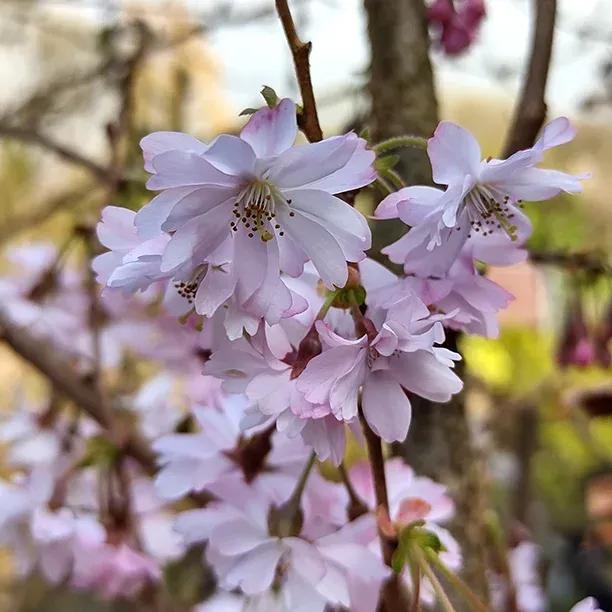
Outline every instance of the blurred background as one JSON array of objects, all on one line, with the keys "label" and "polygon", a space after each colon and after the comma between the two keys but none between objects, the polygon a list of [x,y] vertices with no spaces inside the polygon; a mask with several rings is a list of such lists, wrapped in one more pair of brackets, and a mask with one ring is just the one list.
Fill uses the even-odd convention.
[{"label": "blurred background", "polygon": [[[517,297],[502,317],[502,333],[497,341],[474,337],[458,339],[466,364],[466,390],[463,405],[475,442],[471,455],[479,466],[480,491],[500,515],[508,547],[526,538],[542,547],[537,566],[552,610],[565,610],[582,595],[596,595],[604,609],[612,611],[612,281],[610,264],[612,245],[612,0],[559,0],[555,42],[546,97],[550,116],[568,115],[579,130],[575,141],[548,156],[547,164],[573,173],[592,172],[583,194],[526,207],[535,227],[528,262],[489,274]],[[271,0],[212,1],[0,0],[0,270],[8,277],[19,276],[24,262],[14,257],[16,247],[50,242],[60,250],[75,227],[92,228],[107,202],[137,208],[147,201],[138,139],[153,130],[183,130],[207,140],[220,131],[237,131],[245,119],[237,115],[245,108],[261,105],[259,91],[266,84],[280,95],[298,98],[291,59]],[[433,76],[412,70],[414,37],[408,23],[405,49],[399,46],[377,11],[383,0],[294,0],[293,5],[301,37],[312,41],[312,75],[325,135],[371,125],[377,135],[385,136],[376,100],[386,87],[403,109],[415,95],[415,115],[401,111],[402,131],[430,134],[437,118],[455,120],[476,134],[486,155],[499,156],[525,72],[533,20],[532,3],[526,0],[487,0],[486,13],[471,43],[459,51],[446,49],[433,22],[428,32]],[[32,578],[25,584],[14,579],[12,560],[5,554],[0,565],[1,605],[7,610],[130,610],[70,595]],[[25,400],[41,402],[47,390],[38,377],[6,348],[0,344],[0,410],[8,416]],[[431,456],[419,458],[413,432],[403,451],[422,471],[431,471]],[[412,0],[384,1],[393,23],[413,18],[400,5],[419,4]],[[422,180],[423,159],[402,159],[408,180]],[[404,87],[416,93],[393,91],[404,62],[412,79]],[[69,256],[84,267],[87,249],[72,249]],[[373,58],[381,43],[389,46],[388,56]]]}]

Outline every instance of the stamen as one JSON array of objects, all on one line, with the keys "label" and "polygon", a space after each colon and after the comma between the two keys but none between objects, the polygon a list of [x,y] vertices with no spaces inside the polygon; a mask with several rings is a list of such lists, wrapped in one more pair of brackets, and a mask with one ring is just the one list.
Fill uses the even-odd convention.
[{"label": "stamen", "polygon": [[[256,232],[262,241],[266,242],[274,238],[275,230],[280,230],[282,226],[278,223],[271,224],[276,217],[276,207],[292,204],[290,199],[285,200],[278,189],[265,179],[257,179],[247,184],[239,194],[234,206],[233,215],[236,219],[230,223],[232,231],[237,231],[240,224],[248,231],[248,238],[253,238]],[[279,231],[278,235],[283,236],[285,232]],[[289,215],[293,217],[295,213],[291,211]]]}]

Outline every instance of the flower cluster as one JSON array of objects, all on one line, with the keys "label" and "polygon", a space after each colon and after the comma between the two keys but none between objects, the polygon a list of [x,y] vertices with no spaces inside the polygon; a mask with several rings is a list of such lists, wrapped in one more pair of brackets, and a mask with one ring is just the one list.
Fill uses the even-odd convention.
[{"label": "flower cluster", "polygon": [[[53,583],[63,582],[108,598],[138,596],[161,580],[164,564],[183,555],[190,546],[205,544],[205,561],[214,572],[220,590],[198,609],[322,610],[341,607],[360,612],[376,611],[382,586],[390,579],[425,603],[433,603],[438,586],[427,573],[414,572],[399,556],[391,564],[384,548],[391,545],[427,570],[430,554],[449,571],[458,571],[462,563],[460,547],[444,525],[455,511],[445,486],[416,475],[399,459],[379,460],[388,500],[383,500],[368,463],[345,466],[346,446],[363,444],[362,433],[388,443],[404,441],[409,432],[413,397],[446,403],[464,386],[454,367],[461,355],[445,346],[446,329],[492,337],[498,333],[497,315],[513,297],[483,274],[481,264],[508,265],[522,260],[531,228],[520,202],[580,191],[580,178],[537,167],[547,149],[569,141],[574,133],[565,118],[548,123],[535,145],[504,160],[481,159],[480,148],[468,131],[443,121],[427,145],[437,187],[410,186],[388,195],[377,207],[374,218],[399,218],[411,229],[381,252],[404,269],[399,275],[368,256],[372,237],[366,217],[353,205],[358,192],[377,180],[375,149],[354,133],[296,145],[298,108],[288,98],[254,113],[238,136],[223,134],[208,144],[176,131],[154,133],[141,140],[149,189],[160,192],[138,212],[114,206],[105,207],[96,234],[108,251],[94,258],[93,270],[104,291],[99,297],[50,250],[42,266],[27,250],[20,252],[26,274],[0,285],[7,316],[71,358],[84,378],[101,376],[119,365],[128,368],[134,355],[147,360],[153,374],[142,384],[128,376],[113,384],[119,426],[77,415],[61,401],[34,411],[26,410],[0,427],[16,476],[0,487],[0,539],[14,551],[22,572],[40,571]],[[151,445],[156,465],[137,465],[122,437],[127,422]],[[332,482],[316,466],[316,459],[339,467]]]}]

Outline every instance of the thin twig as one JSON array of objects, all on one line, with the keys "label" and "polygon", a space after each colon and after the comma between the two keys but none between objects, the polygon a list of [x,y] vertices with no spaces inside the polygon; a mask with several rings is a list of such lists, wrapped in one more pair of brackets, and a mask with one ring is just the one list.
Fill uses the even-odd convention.
[{"label": "thin twig", "polygon": [[[67,361],[59,355],[57,350],[48,345],[44,340],[35,337],[25,328],[16,326],[7,314],[0,309],[0,339],[6,342],[16,353],[27,361],[50,381],[57,390],[71,400],[108,431],[116,431],[120,429],[115,423],[109,421],[120,411],[120,407],[111,405],[111,411],[105,411],[98,393],[78,378]],[[121,445],[124,450],[138,461],[149,472],[155,471],[155,457],[147,443],[134,432],[127,432],[122,436]]]},{"label": "thin twig", "polygon": [[535,12],[531,52],[528,69],[520,97],[516,105],[513,120],[507,136],[503,156],[507,157],[517,151],[532,146],[545,120],[547,108],[545,100],[545,93],[548,76],[553,44],[556,14],[556,0],[533,0]]},{"label": "thin twig", "polygon": [[560,251],[529,251],[529,258],[532,262],[545,265],[551,265],[571,271],[582,271],[590,274],[602,276],[612,276],[612,266],[606,262],[603,258],[594,253],[584,252],[569,253]]},{"label": "thin twig", "polygon": [[64,160],[81,167],[85,169],[99,181],[104,182],[107,176],[107,169],[103,166],[92,160],[80,153],[58,142],[53,138],[30,128],[7,125],[3,123],[0,126],[0,136],[13,139],[40,147],[53,153]]},{"label": "thin twig", "polygon": [[311,42],[302,42],[297,33],[295,25],[287,0],[275,0],[277,12],[281,21],[286,38],[293,57],[296,75],[302,99],[302,112],[299,117],[300,126],[310,142],[315,142],[322,140],[323,136],[319,121],[311,79],[309,58],[312,46]]},{"label": "thin twig", "polygon": [[32,211],[11,217],[3,221],[3,226],[0,230],[0,243],[13,238],[19,233],[26,230],[30,230],[34,227],[44,222],[61,210],[68,211],[76,207],[82,202],[96,192],[96,188],[93,184],[89,184],[63,192],[51,198],[46,202],[38,206]]},{"label": "thin twig", "polygon": [[359,497],[355,491],[343,462],[341,462],[338,469],[342,481],[347,491],[349,498],[348,514],[351,521],[368,512],[368,509],[364,502]]}]

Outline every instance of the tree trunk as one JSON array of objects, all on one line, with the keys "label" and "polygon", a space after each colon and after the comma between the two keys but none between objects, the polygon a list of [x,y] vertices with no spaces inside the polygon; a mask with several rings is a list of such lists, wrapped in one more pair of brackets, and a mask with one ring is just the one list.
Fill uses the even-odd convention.
[{"label": "tree trunk", "polygon": [[[368,21],[368,32],[371,50],[369,89],[371,102],[370,131],[373,143],[402,133],[427,137],[432,135],[438,121],[438,110],[431,63],[428,52],[429,39],[425,14],[425,8],[422,0],[364,0]],[[431,172],[426,152],[416,149],[403,149],[399,152],[401,160],[397,168],[407,184],[426,184],[431,182]],[[379,252],[381,247],[399,238],[405,228],[401,223],[390,221],[378,221],[373,231],[373,252]]]},{"label": "tree trunk", "polygon": [[[364,0],[368,21],[368,31],[371,49],[370,84],[371,107],[370,128],[373,142],[401,134],[431,136],[438,122],[438,109],[429,52],[429,41],[423,0]],[[464,397],[460,395],[447,404],[436,404],[420,398],[413,398],[413,422],[406,442],[395,447],[395,451],[405,457],[417,473],[427,475],[448,485],[457,507],[456,519],[451,528],[461,545],[464,558],[464,577],[476,593],[486,602],[488,597],[485,569],[485,540],[483,517],[486,504],[484,490],[484,466],[473,443],[466,415]],[[431,184],[431,172],[426,152],[415,149],[403,149],[398,170],[408,184]],[[374,229],[374,252],[393,241],[405,232],[405,225],[396,221],[376,222]],[[456,346],[456,334],[449,334],[449,347]]]}]

